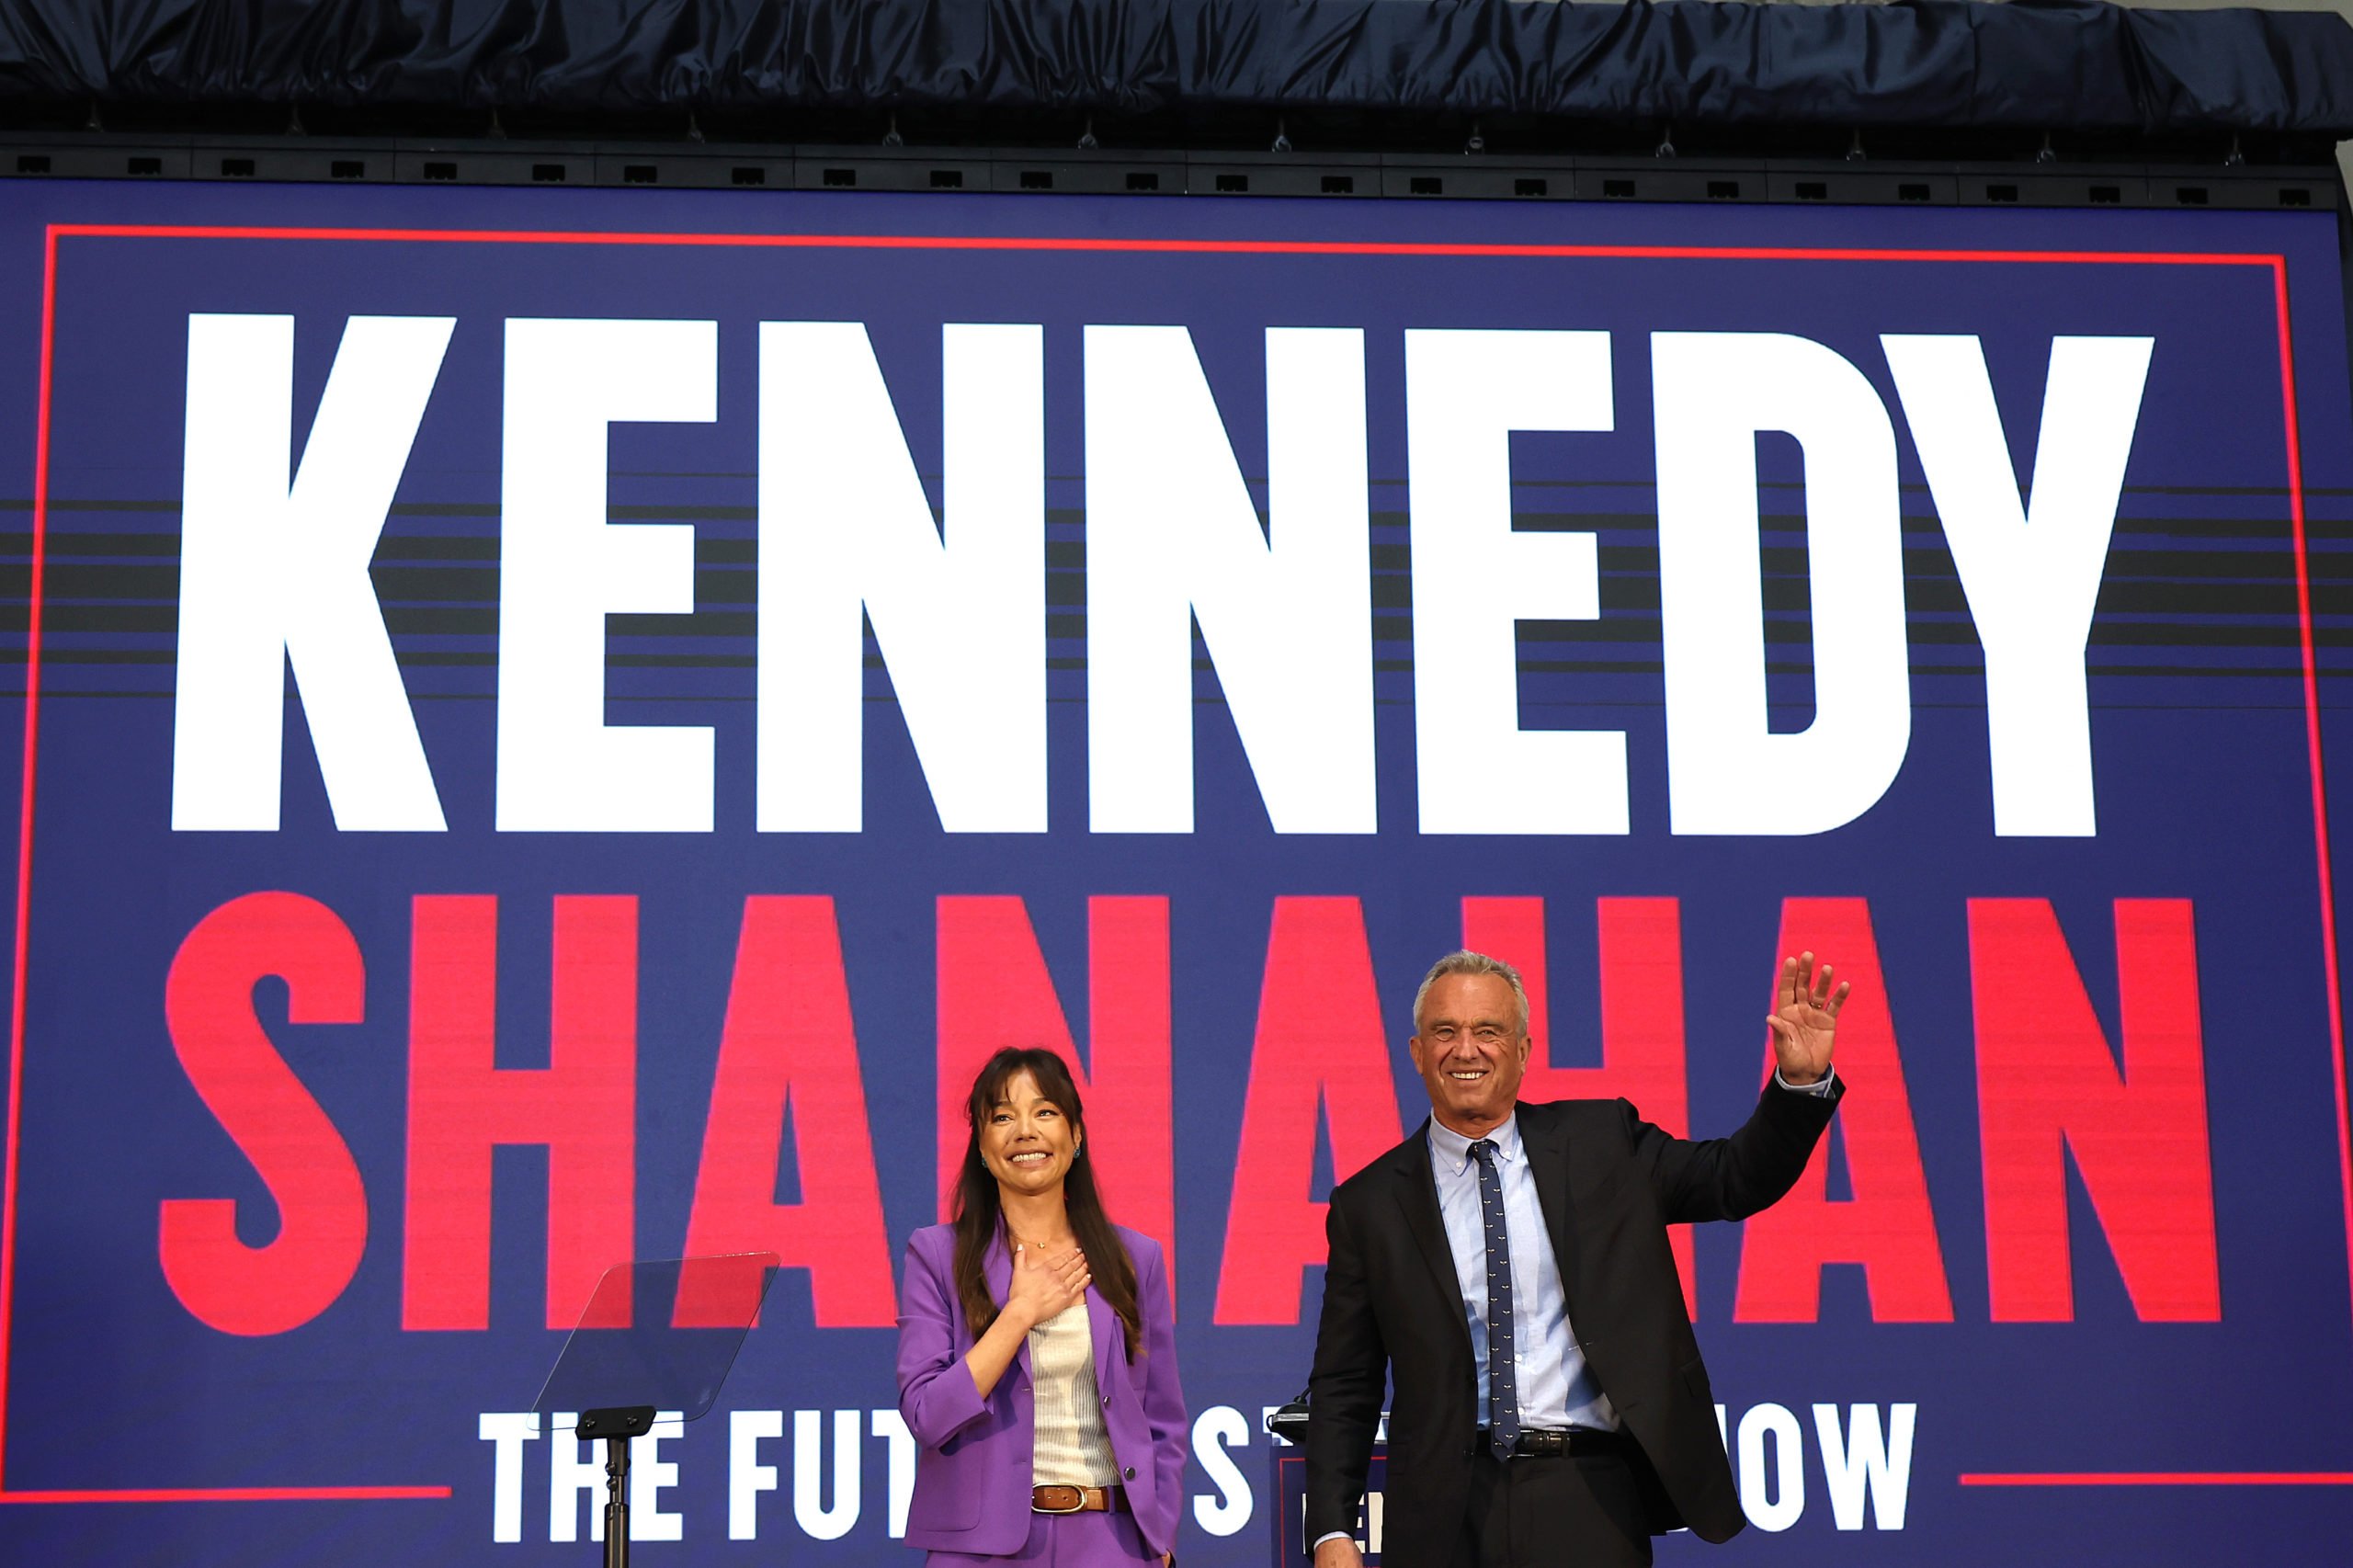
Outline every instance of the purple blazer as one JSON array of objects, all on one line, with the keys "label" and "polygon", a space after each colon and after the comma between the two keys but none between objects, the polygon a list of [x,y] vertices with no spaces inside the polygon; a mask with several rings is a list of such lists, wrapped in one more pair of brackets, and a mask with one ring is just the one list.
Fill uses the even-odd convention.
[{"label": "purple blazer", "polygon": [[[942,1224],[916,1231],[910,1240],[904,1276],[897,1363],[899,1409],[919,1449],[905,1538],[909,1547],[976,1555],[1012,1555],[1026,1543],[1032,1521],[1030,1500],[1034,1437],[1029,1358],[1026,1342],[984,1401],[962,1358],[974,1345],[953,1284],[953,1228]],[[1118,1232],[1136,1267],[1144,1352],[1131,1365],[1117,1315],[1093,1290],[1086,1297],[1107,1433],[1140,1533],[1154,1553],[1172,1551],[1180,1513],[1189,1430],[1176,1364],[1172,1305],[1160,1246],[1150,1238],[1120,1226]],[[1000,1239],[984,1255],[984,1272],[992,1295],[1002,1301],[1010,1289],[1011,1260]]]}]

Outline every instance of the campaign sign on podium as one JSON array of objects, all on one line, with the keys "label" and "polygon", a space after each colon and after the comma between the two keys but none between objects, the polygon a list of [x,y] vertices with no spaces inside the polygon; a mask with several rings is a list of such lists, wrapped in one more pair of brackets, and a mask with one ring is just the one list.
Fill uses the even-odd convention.
[{"label": "campaign sign on podium", "polygon": [[[1276,1506],[1271,1511],[1275,1538],[1272,1560],[1278,1568],[1309,1568],[1314,1555],[1306,1534],[1305,1509],[1306,1469],[1303,1449],[1279,1445],[1272,1451],[1272,1490]],[[1369,1568],[1380,1568],[1383,1536],[1386,1443],[1376,1443],[1372,1449],[1363,1505],[1356,1525],[1356,1538]]]}]

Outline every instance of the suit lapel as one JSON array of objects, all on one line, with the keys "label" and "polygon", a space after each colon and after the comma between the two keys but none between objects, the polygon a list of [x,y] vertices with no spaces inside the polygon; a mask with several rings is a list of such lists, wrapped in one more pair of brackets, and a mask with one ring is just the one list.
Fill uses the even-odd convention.
[{"label": "suit lapel", "polygon": [[1108,1370],[1115,1363],[1114,1357],[1124,1359],[1124,1346],[1120,1336],[1118,1316],[1097,1290],[1089,1288],[1085,1299],[1090,1326],[1096,1376],[1099,1393],[1108,1393],[1111,1385]]},{"label": "suit lapel", "polygon": [[1428,1136],[1429,1124],[1427,1119],[1415,1134],[1408,1140],[1396,1168],[1398,1201],[1415,1242],[1449,1309],[1448,1314],[1467,1352],[1477,1354],[1471,1343],[1467,1317],[1461,1309],[1462,1292],[1436,1191]]},{"label": "suit lapel", "polygon": [[1523,1148],[1536,1187],[1562,1284],[1564,1301],[1573,1312],[1577,1297],[1577,1259],[1574,1205],[1571,1194],[1568,1141],[1563,1119],[1540,1114],[1532,1119],[1529,1113],[1540,1108],[1524,1104],[1516,1108]]},{"label": "suit lapel", "polygon": [[[1001,1306],[1009,1297],[1012,1270],[1012,1261],[1001,1233],[992,1240],[983,1256],[983,1275],[992,1299]],[[1015,1362],[1022,1380],[1027,1382],[1031,1377],[1029,1341],[1025,1335],[1016,1354]]]}]

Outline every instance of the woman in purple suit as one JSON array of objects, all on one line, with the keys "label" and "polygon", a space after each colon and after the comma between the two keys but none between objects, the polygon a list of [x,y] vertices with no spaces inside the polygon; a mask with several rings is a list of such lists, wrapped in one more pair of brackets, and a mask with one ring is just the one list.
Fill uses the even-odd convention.
[{"label": "woman in purple suit", "polygon": [[953,1223],[919,1230],[911,1239],[904,1278],[898,1358],[899,1407],[920,1449],[905,1541],[928,1551],[927,1567],[1015,1561],[1045,1568],[1116,1568],[1172,1559],[1188,1431],[1175,1358],[1172,1307],[1160,1246],[1145,1235],[1111,1224],[1096,1188],[1077,1090],[1060,1057],[1045,1050],[1006,1050],[994,1056],[976,1079],[967,1103],[970,1131]]}]

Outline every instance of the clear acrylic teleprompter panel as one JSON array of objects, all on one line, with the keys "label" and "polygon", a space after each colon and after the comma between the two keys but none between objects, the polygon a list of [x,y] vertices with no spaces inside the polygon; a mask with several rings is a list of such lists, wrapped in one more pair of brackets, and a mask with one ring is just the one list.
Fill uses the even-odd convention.
[{"label": "clear acrylic teleprompter panel", "polygon": [[678,1411],[684,1420],[696,1420],[710,1409],[753,1322],[780,1257],[771,1252],[621,1263],[606,1271],[552,1368],[534,1407],[541,1415],[640,1406]]}]

